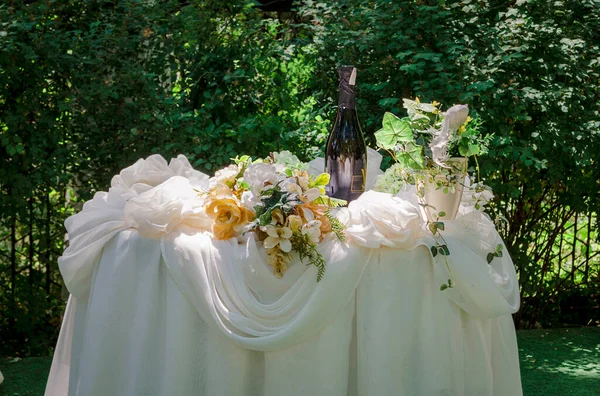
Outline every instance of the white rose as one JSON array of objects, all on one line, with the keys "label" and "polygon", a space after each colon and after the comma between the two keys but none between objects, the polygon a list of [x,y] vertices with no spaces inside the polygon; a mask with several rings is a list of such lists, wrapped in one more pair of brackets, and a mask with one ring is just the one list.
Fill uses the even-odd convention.
[{"label": "white rose", "polygon": [[215,178],[220,181],[227,184],[227,183],[231,183],[235,182],[235,178],[237,177],[239,173],[239,169],[237,165],[232,165],[220,170],[215,173]]},{"label": "white rose", "polygon": [[244,179],[250,186],[251,190],[254,195],[259,196],[266,184],[275,185],[280,180],[280,176],[277,173],[275,166],[265,163],[255,163],[257,164],[252,164],[244,171]]},{"label": "white rose", "polygon": [[241,198],[241,202],[246,208],[254,210],[254,207],[260,204],[261,204],[261,202],[260,197],[255,195],[250,191],[244,191],[242,194]]},{"label": "white rose", "polygon": [[301,195],[303,192],[301,186],[299,186],[296,182],[296,180],[293,176],[282,181],[281,185],[282,189],[289,193],[294,194]]}]

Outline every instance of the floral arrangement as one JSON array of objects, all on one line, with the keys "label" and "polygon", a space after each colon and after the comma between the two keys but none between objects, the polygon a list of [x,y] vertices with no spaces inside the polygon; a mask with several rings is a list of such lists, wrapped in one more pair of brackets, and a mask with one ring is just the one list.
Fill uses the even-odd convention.
[{"label": "floral arrangement", "polygon": [[451,156],[472,157],[486,153],[492,136],[483,137],[480,132],[481,120],[476,117],[470,117],[468,106],[460,104],[453,106],[443,113],[440,102],[422,103],[418,100],[403,99],[403,106],[407,111],[407,117],[400,118],[389,112],[384,115],[382,128],[375,133],[378,146],[388,152],[396,163],[377,179],[375,188],[380,191],[396,194],[405,183],[418,184],[419,180],[428,180],[437,184],[437,188],[442,189],[446,192],[453,192],[456,176],[459,170],[450,159]]},{"label": "floral arrangement", "polygon": [[[387,171],[376,180],[375,189],[379,191],[397,194],[405,184],[415,184],[420,203],[424,208],[433,207],[424,201],[426,184],[435,185],[435,189],[447,194],[456,192],[457,186],[462,186],[462,203],[480,211],[492,199],[493,195],[490,188],[481,183],[472,183],[467,173],[467,162],[469,157],[474,157],[479,172],[477,156],[487,152],[492,135],[482,136],[480,129],[482,123],[479,118],[469,116],[468,106],[460,104],[451,107],[443,113],[440,102],[422,103],[418,98],[415,100],[403,99],[403,105],[407,112],[407,117],[400,118],[390,113],[384,115],[382,128],[375,133],[378,146],[388,152],[395,162]],[[430,249],[433,257],[443,256],[451,278],[439,288],[445,290],[453,287],[452,276],[446,257],[451,253],[443,236],[445,211],[438,211],[433,218],[428,214],[427,227],[434,237],[435,243]],[[496,257],[502,257],[502,244],[487,256],[488,264]],[[456,160],[461,156],[465,160]]]},{"label": "floral arrangement", "polygon": [[219,171],[210,179],[208,189],[201,192],[206,213],[213,220],[212,231],[216,239],[227,239],[253,233],[266,249],[266,260],[273,268],[275,277],[283,276],[292,258],[292,253],[296,252],[302,261],[308,258],[308,264],[318,267],[317,281],[321,280],[325,271],[325,260],[317,249],[317,245],[326,235],[333,233],[339,240],[344,240],[344,227],[330,212],[331,208],[343,205],[347,202],[329,197],[325,193],[325,187],[329,182],[330,176],[325,173],[315,176],[308,173],[308,164],[302,162],[294,155],[287,151],[272,153],[269,158],[254,160],[248,156],[236,157],[233,164]]}]

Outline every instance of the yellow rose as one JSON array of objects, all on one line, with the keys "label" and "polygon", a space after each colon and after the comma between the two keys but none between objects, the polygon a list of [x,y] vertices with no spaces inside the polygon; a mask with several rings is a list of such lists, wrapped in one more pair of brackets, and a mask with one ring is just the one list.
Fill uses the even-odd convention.
[{"label": "yellow rose", "polygon": [[206,206],[206,214],[213,219],[212,231],[215,238],[222,240],[228,239],[237,235],[241,232],[245,225],[249,223],[253,217],[253,213],[238,202],[234,197],[229,198],[217,198],[210,200]]}]

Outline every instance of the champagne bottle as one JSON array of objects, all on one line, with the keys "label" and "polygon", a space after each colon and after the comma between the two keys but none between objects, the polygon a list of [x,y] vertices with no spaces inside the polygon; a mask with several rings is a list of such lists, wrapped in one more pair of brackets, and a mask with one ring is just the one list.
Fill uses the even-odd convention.
[{"label": "champagne bottle", "polygon": [[338,109],[334,125],[327,141],[325,161],[326,171],[331,177],[327,190],[328,196],[343,199],[349,202],[359,197],[364,191],[365,187],[367,163],[367,152],[363,134],[359,122],[356,110],[355,97],[356,68],[352,66],[342,66],[339,70],[340,83]]}]

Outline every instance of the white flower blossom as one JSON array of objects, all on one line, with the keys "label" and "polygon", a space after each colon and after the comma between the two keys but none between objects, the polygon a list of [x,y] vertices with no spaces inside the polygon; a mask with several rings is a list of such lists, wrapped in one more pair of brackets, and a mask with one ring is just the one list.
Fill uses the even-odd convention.
[{"label": "white flower blossom", "polygon": [[274,268],[274,274],[277,278],[281,278],[288,267],[289,257],[283,252],[276,248],[266,248],[266,262]]},{"label": "white flower blossom", "polygon": [[255,195],[250,191],[244,191],[241,196],[241,202],[246,208],[254,210],[255,207],[262,204],[260,197]]},{"label": "white flower blossom", "polygon": [[303,194],[303,191],[301,186],[300,185],[296,183],[296,179],[294,177],[290,177],[286,179],[285,179],[281,184],[282,189],[291,194],[296,194],[299,196]]},{"label": "white flower blossom", "polygon": [[235,180],[238,175],[240,171],[240,170],[237,165],[231,165],[227,167],[217,171],[215,174],[215,179],[226,184],[235,182]]},{"label": "white flower blossom", "polygon": [[470,176],[466,176],[465,178],[463,194],[462,198],[462,202],[463,206],[477,210],[483,210],[486,205],[492,200],[494,196],[492,192],[491,188],[481,183],[477,183],[471,184]]},{"label": "white flower blossom", "polygon": [[207,190],[212,197],[217,198],[228,197],[233,195],[231,188],[221,181],[213,177],[213,178],[209,179],[208,190]]},{"label": "white flower blossom", "polygon": [[320,228],[322,224],[320,220],[312,220],[303,225],[302,228],[301,233],[308,236],[311,242],[315,243],[319,243],[321,232]]},{"label": "white flower blossom", "polygon": [[300,195],[300,199],[304,202],[306,203],[311,202],[315,200],[321,196],[321,192],[319,188],[312,188],[307,190]]},{"label": "white flower blossom", "polygon": [[265,230],[268,236],[264,241],[264,248],[275,248],[277,245],[282,251],[287,253],[291,251],[292,245],[290,239],[293,234],[290,228],[284,227],[266,226]]},{"label": "white flower blossom", "polygon": [[255,164],[251,164],[245,171],[243,176],[244,180],[248,183],[253,194],[259,196],[265,185],[274,185],[278,183],[281,177],[277,173],[275,166],[265,163],[257,163]]}]

